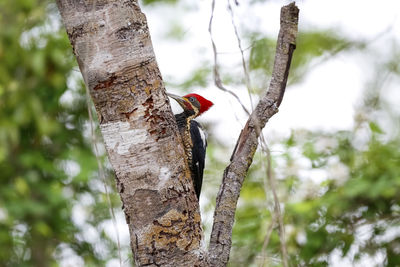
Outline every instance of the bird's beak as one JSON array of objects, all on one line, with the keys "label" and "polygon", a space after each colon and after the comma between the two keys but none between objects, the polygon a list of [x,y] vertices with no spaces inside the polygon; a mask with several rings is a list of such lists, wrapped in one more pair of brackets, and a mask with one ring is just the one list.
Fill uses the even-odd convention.
[{"label": "bird's beak", "polygon": [[175,94],[167,93],[167,95],[177,101],[178,103],[184,110],[187,109],[187,104],[191,105],[190,104],[190,103],[188,99],[187,98],[176,95]]}]

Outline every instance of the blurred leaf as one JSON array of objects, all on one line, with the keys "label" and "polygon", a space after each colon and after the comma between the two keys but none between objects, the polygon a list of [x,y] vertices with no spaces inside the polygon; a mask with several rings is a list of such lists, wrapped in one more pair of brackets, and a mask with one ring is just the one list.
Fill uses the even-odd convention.
[{"label": "blurred leaf", "polygon": [[375,122],[371,122],[370,121],[369,126],[372,132],[381,134],[384,133],[378,125],[379,124],[373,123]]},{"label": "blurred leaf", "polygon": [[142,1],[144,5],[159,4],[175,4],[180,0],[142,0]]}]

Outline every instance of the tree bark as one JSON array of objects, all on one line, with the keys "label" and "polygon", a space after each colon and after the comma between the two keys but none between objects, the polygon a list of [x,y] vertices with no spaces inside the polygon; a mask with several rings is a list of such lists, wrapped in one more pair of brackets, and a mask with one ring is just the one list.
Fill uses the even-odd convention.
[{"label": "tree bark", "polygon": [[232,230],[234,222],[234,218],[237,202],[244,179],[251,164],[253,157],[258,145],[258,138],[267,121],[277,112],[285,91],[292,55],[295,48],[297,32],[298,32],[298,16],[299,10],[294,2],[281,8],[281,25],[276,48],[276,52],[273,71],[269,89],[264,97],[262,98],[249,118],[239,137],[232,155],[230,163],[224,172],[223,179],[217,198],[213,225],[208,253],[208,261],[211,266],[226,266],[228,262],[231,246]]},{"label": "tree bark", "polygon": [[115,171],[117,184],[130,233],[131,246],[137,266],[194,266],[199,265],[202,253],[200,246],[202,231],[198,202],[195,196],[187,164],[184,159],[184,151],[156,61],[145,16],[141,11],[137,1],[127,0],[57,0],[57,4],[81,71],[97,112],[103,137],[111,164]]}]

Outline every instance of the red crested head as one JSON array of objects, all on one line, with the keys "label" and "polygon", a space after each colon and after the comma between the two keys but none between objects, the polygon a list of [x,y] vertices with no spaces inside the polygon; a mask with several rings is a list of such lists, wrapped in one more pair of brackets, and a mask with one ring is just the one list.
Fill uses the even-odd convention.
[{"label": "red crested head", "polygon": [[[195,106],[199,108],[199,114],[197,115],[200,115],[205,112],[212,106],[213,106],[213,103],[205,98],[197,94],[193,93],[192,93],[184,96],[183,97],[187,99]],[[193,99],[198,100],[192,102],[192,98]],[[196,103],[197,102],[199,103]]]}]

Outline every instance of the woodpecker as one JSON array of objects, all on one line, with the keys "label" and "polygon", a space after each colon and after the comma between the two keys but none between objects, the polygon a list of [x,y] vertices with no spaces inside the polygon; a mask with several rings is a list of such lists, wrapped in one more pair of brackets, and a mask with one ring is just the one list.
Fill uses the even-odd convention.
[{"label": "woodpecker", "polygon": [[202,184],[207,142],[205,133],[200,125],[197,121],[193,120],[208,110],[213,104],[212,102],[197,94],[188,94],[182,97],[173,94],[167,93],[167,95],[177,101],[179,105],[183,108],[183,112],[175,115],[175,117],[183,143],[187,161],[189,166],[194,187],[198,200],[199,198]]}]

